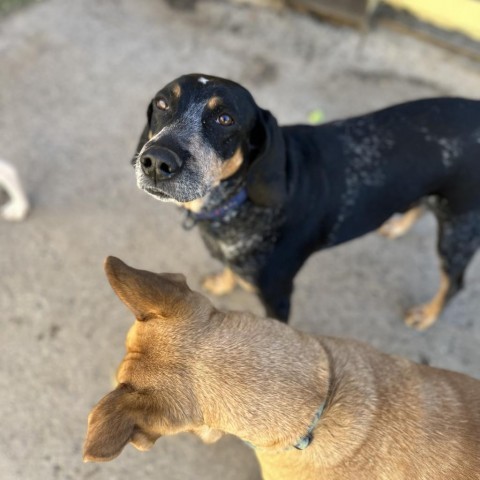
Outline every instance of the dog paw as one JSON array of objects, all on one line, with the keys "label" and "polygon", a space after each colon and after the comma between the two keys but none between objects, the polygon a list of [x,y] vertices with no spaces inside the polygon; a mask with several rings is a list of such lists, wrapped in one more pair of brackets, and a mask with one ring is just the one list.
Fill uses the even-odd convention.
[{"label": "dog paw", "polygon": [[391,239],[395,239],[400,237],[404,235],[408,231],[408,227],[406,227],[404,221],[403,223],[402,218],[392,218],[383,224],[378,230],[379,234],[387,238]]},{"label": "dog paw", "polygon": [[220,273],[216,274],[209,275],[204,278],[202,282],[202,288],[206,291],[213,295],[220,296],[225,295],[229,293],[234,289],[236,285],[236,281],[234,276],[232,272],[227,269]]},{"label": "dog paw", "polygon": [[0,217],[8,221],[20,221],[24,220],[28,213],[29,207],[27,203],[21,202],[10,202],[0,208]]},{"label": "dog paw", "polygon": [[406,325],[416,329],[416,330],[423,331],[427,329],[433,325],[437,318],[437,315],[431,311],[431,305],[427,304],[411,308],[407,313],[405,320]]}]

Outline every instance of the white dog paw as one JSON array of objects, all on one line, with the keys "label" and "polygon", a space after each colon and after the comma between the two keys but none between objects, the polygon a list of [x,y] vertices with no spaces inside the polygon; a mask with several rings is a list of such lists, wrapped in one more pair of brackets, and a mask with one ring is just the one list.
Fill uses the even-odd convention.
[{"label": "white dog paw", "polygon": [[11,221],[21,221],[25,219],[29,211],[29,207],[27,203],[15,201],[15,202],[10,201],[7,204],[0,208],[0,215],[4,220]]}]

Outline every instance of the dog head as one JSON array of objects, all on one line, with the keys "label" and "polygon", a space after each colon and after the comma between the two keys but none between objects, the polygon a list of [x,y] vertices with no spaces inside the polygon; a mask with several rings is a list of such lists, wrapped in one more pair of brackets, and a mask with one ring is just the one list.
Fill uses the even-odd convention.
[{"label": "dog head", "polygon": [[237,174],[245,176],[248,195],[253,202],[262,206],[276,206],[284,202],[286,194],[285,165],[285,148],[282,134],[275,119],[269,112],[258,107],[249,92],[237,83],[216,77],[191,73],[174,80],[158,92],[150,103],[147,110],[147,123],[142,134],[133,160],[138,186],[159,200],[187,203],[204,197],[222,181]]},{"label": "dog head", "polygon": [[223,434],[204,425],[191,376],[197,353],[197,341],[201,340],[203,331],[208,331],[209,321],[217,311],[204,296],[189,289],[182,274],[156,274],[129,267],[117,258],[108,257],[105,264],[106,274],[114,291],[138,319],[127,334],[126,348],[127,352],[117,372],[118,387],[101,399],[89,415],[87,436],[84,449],[84,461],[107,461],[116,457],[129,441],[140,450],[148,450],[160,436],[169,435],[181,432],[193,432],[207,442],[216,441]]},{"label": "dog head", "polygon": [[329,368],[326,354],[322,356],[317,340],[272,319],[261,319],[247,312],[223,312],[215,309],[207,298],[189,288],[182,274],[157,274],[132,268],[110,256],[105,263],[106,274],[114,291],[135,316],[136,321],[127,335],[125,356],[117,372],[118,386],[95,406],[89,416],[84,452],[84,461],[107,461],[116,457],[130,441],[138,450],[148,450],[159,437],[184,432],[194,433],[207,443],[215,442],[225,433],[233,434],[259,447],[281,450],[292,445],[304,434],[313,414],[329,390]]}]

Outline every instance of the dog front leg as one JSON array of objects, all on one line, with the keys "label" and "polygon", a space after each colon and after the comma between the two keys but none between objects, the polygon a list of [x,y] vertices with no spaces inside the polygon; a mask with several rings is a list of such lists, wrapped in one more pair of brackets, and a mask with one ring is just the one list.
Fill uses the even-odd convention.
[{"label": "dog front leg", "polygon": [[281,321],[287,323],[289,318],[291,303],[291,297],[294,288],[293,279],[302,265],[297,263],[288,266],[283,258],[276,255],[267,262],[267,266],[263,269],[258,278],[257,285],[259,298],[264,306],[267,316]]},{"label": "dog front leg", "polygon": [[307,243],[301,238],[291,236],[289,237],[284,237],[276,246],[274,250],[269,256],[264,266],[259,273],[255,282],[261,302],[264,306],[268,316],[287,323],[289,318],[291,303],[291,298],[294,288],[294,278],[306,260],[313,251],[311,243]]},{"label": "dog front leg", "polygon": [[259,289],[259,297],[265,309],[267,316],[281,321],[282,322],[287,323],[289,318],[291,302],[290,299],[293,292],[293,281],[282,283],[275,281],[270,282],[263,282]]}]

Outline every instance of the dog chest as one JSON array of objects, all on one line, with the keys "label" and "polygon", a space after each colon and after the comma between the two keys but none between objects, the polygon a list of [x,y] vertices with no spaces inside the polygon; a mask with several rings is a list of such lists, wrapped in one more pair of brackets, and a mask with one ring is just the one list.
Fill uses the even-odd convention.
[{"label": "dog chest", "polygon": [[278,209],[260,208],[248,203],[228,217],[218,221],[206,221],[198,222],[202,238],[211,254],[217,259],[232,265],[241,275],[243,270],[247,270],[252,273],[260,268],[267,256],[273,249],[278,239],[280,228],[284,221],[283,213]]}]

